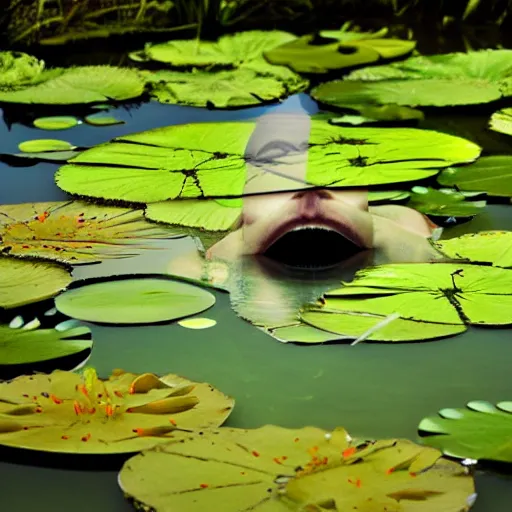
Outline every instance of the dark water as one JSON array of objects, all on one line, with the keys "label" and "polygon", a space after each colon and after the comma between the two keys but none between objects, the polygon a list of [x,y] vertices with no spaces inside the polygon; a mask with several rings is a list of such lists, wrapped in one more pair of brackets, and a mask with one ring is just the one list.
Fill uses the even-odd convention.
[{"label": "dark water", "polygon": [[[471,400],[479,399],[494,402],[511,399],[510,361],[512,357],[509,329],[471,329],[459,336],[433,342],[395,345],[378,344],[301,346],[279,343],[236,316],[225,293],[217,292],[217,304],[204,315],[217,320],[217,325],[211,329],[194,331],[175,325],[124,328],[91,325],[95,343],[90,363],[104,377],[117,367],[133,372],[178,373],[195,380],[208,381],[236,399],[236,407],[227,425],[238,427],[256,427],[270,423],[291,427],[314,425],[328,429],[341,424],[356,436],[416,438],[416,427],[422,418],[444,407],[459,407]],[[132,510],[117,486],[117,471],[100,465],[91,470],[84,467],[90,462],[80,457],[72,458],[71,467],[50,468],[46,466],[60,463],[37,454],[21,453],[15,450],[2,453],[0,467],[0,512],[91,512],[119,512]],[[79,126],[63,132],[46,132],[14,123],[10,129],[0,123],[1,153],[17,153],[17,144],[31,138],[60,138],[81,146],[95,145],[117,136],[156,127],[187,122],[245,119],[273,110],[316,113],[317,106],[307,96],[297,96],[278,106],[227,112],[210,111],[150,103],[128,111],[120,108],[116,114],[126,121],[125,125],[106,127]],[[53,184],[53,174],[59,165],[42,163],[26,168],[0,165],[0,204],[61,200],[67,196]],[[430,112],[424,126],[462,135],[481,143],[488,152],[512,152],[512,145],[502,136],[485,131],[489,111]],[[170,256],[190,248],[190,239],[164,244],[168,251],[149,252],[130,260],[112,261],[92,267],[81,267],[73,273],[77,277],[129,272],[166,272]],[[474,512],[507,512],[511,511],[512,489],[509,477],[491,473],[478,473],[476,482],[479,496]],[[468,224],[452,229],[448,236],[484,229],[512,229],[511,206],[490,205],[487,212]]]}]

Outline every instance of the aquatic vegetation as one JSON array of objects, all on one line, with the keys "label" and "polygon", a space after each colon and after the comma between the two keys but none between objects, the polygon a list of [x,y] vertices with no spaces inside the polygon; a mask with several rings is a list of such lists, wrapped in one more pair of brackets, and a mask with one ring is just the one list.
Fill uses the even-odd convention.
[{"label": "aquatic vegetation", "polygon": [[192,329],[203,329],[212,327],[216,325],[217,323],[215,320],[207,318],[197,317],[193,317],[195,318],[190,318],[182,320],[177,322],[181,327]]},{"label": "aquatic vegetation", "polygon": [[33,123],[35,127],[40,129],[47,130],[64,130],[72,128],[78,125],[79,121],[76,117],[70,116],[52,116],[50,117],[43,117],[35,119]]},{"label": "aquatic vegetation", "polygon": [[445,186],[452,187],[456,187],[462,191],[474,191],[485,192],[488,196],[499,197],[512,197],[512,156],[508,155],[495,155],[483,157],[476,162],[468,166],[451,168],[443,170],[437,178],[438,183]]},{"label": "aquatic vegetation", "polygon": [[442,510],[448,512],[467,510],[474,499],[474,483],[466,468],[443,458],[438,450],[419,446],[407,440],[391,439],[373,441],[352,440],[344,429],[338,428],[331,432],[309,427],[294,430],[268,425],[254,430],[228,429],[206,432],[202,436],[181,434],[181,442],[170,442],[137,455],[126,462],[119,475],[119,484],[124,493],[141,508],[161,511],[186,510],[193,512],[208,509],[231,512],[261,508],[274,511],[325,510],[382,510],[412,512],[422,510]]},{"label": "aquatic vegetation", "polygon": [[138,375],[118,370],[107,379],[98,378],[94,369],[86,368],[81,374],[56,370],[50,374],[38,374],[31,376],[22,376],[7,382],[0,383],[0,445],[43,451],[56,452],[100,454],[136,452],[170,440],[175,432],[220,426],[228,417],[234,405],[234,401],[208,384],[195,382],[172,374],[162,377],[149,373]]},{"label": "aquatic vegetation", "polygon": [[54,262],[29,259],[22,259],[4,256],[0,256],[0,308],[9,309],[43,300],[55,296],[69,285],[72,280],[69,269]]},{"label": "aquatic vegetation", "polygon": [[104,259],[135,256],[139,250],[149,247],[149,240],[171,238],[184,235],[165,228],[157,226],[145,220],[142,210],[90,204],[79,201],[67,201],[63,202],[32,203],[0,206],[0,251],[19,257],[38,257],[73,264],[81,264],[99,262]]},{"label": "aquatic vegetation", "polygon": [[383,265],[358,271],[352,282],[344,283],[342,288],[329,291],[315,304],[308,305],[301,312],[302,321],[321,329],[347,336],[360,336],[366,332],[368,341],[403,341],[428,340],[457,334],[465,331],[467,325],[491,326],[512,324],[512,271],[494,267],[447,263],[416,263]]},{"label": "aquatic vegetation", "polygon": [[44,69],[44,62],[31,55],[22,52],[0,51],[0,89],[5,89],[23,84],[29,83],[36,79]]},{"label": "aquatic vegetation", "polygon": [[417,180],[436,175],[441,168],[457,163],[471,162],[480,156],[480,147],[464,139],[436,132],[409,128],[386,129],[337,127],[321,120],[312,120],[307,164],[299,167],[299,175],[292,155],[274,160],[272,168],[265,166],[264,156],[250,159],[245,156],[246,147],[256,124],[251,121],[214,123],[210,122],[164,127],[121,137],[83,152],[56,172],[56,184],[65,191],[87,197],[145,203],[158,202],[176,198],[231,197],[243,195],[246,182],[251,181],[251,193],[276,191],[274,182],[269,188],[269,173],[278,172],[283,190],[297,189],[297,181],[314,186],[343,187],[377,185]]},{"label": "aquatic vegetation", "polygon": [[465,459],[498,461],[512,463],[512,448],[510,444],[510,440],[512,433],[512,402],[503,401],[495,405],[484,401],[472,401],[467,404],[466,408],[448,408],[440,410],[437,416],[431,416],[423,419],[417,427],[424,436],[421,441],[428,445],[442,450],[447,456]]},{"label": "aquatic vegetation", "polygon": [[85,122],[91,125],[96,126],[109,126],[121,124],[125,123],[124,121],[119,119],[112,115],[101,112],[91,114],[85,117]]},{"label": "aquatic vegetation", "polygon": [[315,87],[311,93],[314,98],[323,103],[339,107],[362,104],[378,105],[383,104],[396,104],[402,106],[443,106],[488,103],[512,95],[512,74],[509,64],[512,50],[482,50],[463,53],[458,53],[413,57],[403,61],[381,66],[366,67],[352,72],[343,80],[331,81]]},{"label": "aquatic vegetation", "polygon": [[394,190],[368,190],[368,199],[369,203],[386,203],[390,201],[401,201],[406,199],[410,197],[410,191]]},{"label": "aquatic vegetation", "polygon": [[458,237],[445,240],[441,240],[436,243],[438,249],[451,258],[467,259],[470,261],[478,263],[489,263],[497,267],[512,268],[512,232],[494,230],[492,231],[483,231],[476,233],[469,233]]},{"label": "aquatic vegetation", "polygon": [[163,276],[159,278],[139,276],[129,276],[117,280],[113,279],[101,282],[83,283],[79,287],[71,289],[60,295],[55,300],[55,304],[58,311],[70,317],[85,321],[112,324],[145,324],[170,321],[197,314],[210,308],[215,302],[215,296],[209,292],[193,285],[168,279]]},{"label": "aquatic vegetation", "polygon": [[78,353],[92,348],[91,332],[87,327],[83,326],[72,328],[65,330],[32,328],[29,324],[16,328],[0,324],[0,365],[11,365],[33,363],[50,360]]},{"label": "aquatic vegetation", "polygon": [[377,61],[382,58],[396,58],[410,53],[416,47],[416,42],[396,39],[377,39],[373,37],[367,38],[361,33],[359,38],[356,34],[348,41],[327,39],[322,41],[316,34],[306,35],[282,44],[272,49],[264,51],[264,56],[267,61],[275,65],[287,66],[297,73],[326,73],[330,71],[348,68]]},{"label": "aquatic vegetation", "polygon": [[509,135],[512,135],[512,108],[504,108],[492,114],[489,124],[489,128],[492,130]]},{"label": "aquatic vegetation", "polygon": [[356,126],[378,124],[391,124],[395,125],[417,123],[424,119],[424,114],[419,110],[394,104],[374,106],[376,105],[351,105],[350,110],[354,110],[358,114],[348,114],[330,119],[329,122],[336,125],[351,125]]},{"label": "aquatic vegetation", "polygon": [[75,150],[76,146],[74,146],[70,143],[66,141],[53,139],[34,139],[21,142],[18,146],[19,150],[25,153],[33,153],[56,152],[63,152]]}]

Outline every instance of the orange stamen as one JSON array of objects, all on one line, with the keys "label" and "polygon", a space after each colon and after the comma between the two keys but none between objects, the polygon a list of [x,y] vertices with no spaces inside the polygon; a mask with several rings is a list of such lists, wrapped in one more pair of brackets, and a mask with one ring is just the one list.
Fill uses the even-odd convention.
[{"label": "orange stamen", "polygon": [[115,390],[114,393],[117,396],[121,398],[123,397],[122,391],[121,393],[119,390]]},{"label": "orange stamen", "polygon": [[53,394],[51,395],[50,396],[51,400],[56,404],[62,404],[62,399],[60,399]]},{"label": "orange stamen", "polygon": [[276,457],[272,459],[274,460],[273,461],[278,464],[282,465],[282,464],[281,460],[277,457]]},{"label": "orange stamen", "polygon": [[36,413],[42,413],[43,409],[41,407],[37,407],[35,410]]},{"label": "orange stamen", "polygon": [[342,452],[342,457],[346,458],[351,456],[356,453],[356,449],[355,447],[351,447],[346,449]]},{"label": "orange stamen", "polygon": [[169,421],[173,426],[177,426],[177,424],[175,420],[171,418]]},{"label": "orange stamen", "polygon": [[113,405],[108,404],[107,406],[106,404],[105,411],[107,416],[110,417],[114,415],[114,410],[112,406]]},{"label": "orange stamen", "polygon": [[75,400],[73,405],[74,407],[75,414],[78,415],[82,414],[82,409],[78,401]]},{"label": "orange stamen", "polygon": [[66,440],[70,438],[68,437],[70,436],[65,435],[61,436],[62,441],[63,440]]},{"label": "orange stamen", "polygon": [[387,476],[388,475],[392,474],[395,470],[395,468],[393,467],[391,468],[389,468],[386,472]]},{"label": "orange stamen", "polygon": [[261,455],[256,451],[253,451],[251,452],[253,456],[258,457]]},{"label": "orange stamen", "polygon": [[86,436],[81,437],[81,441],[86,442],[91,438],[91,434],[89,433],[85,435]]},{"label": "orange stamen", "polygon": [[410,472],[409,475],[414,478],[418,475],[417,474],[412,472]]},{"label": "orange stamen", "polygon": [[210,486],[207,484],[204,483],[200,484],[200,487],[204,489],[204,488],[208,488]]}]

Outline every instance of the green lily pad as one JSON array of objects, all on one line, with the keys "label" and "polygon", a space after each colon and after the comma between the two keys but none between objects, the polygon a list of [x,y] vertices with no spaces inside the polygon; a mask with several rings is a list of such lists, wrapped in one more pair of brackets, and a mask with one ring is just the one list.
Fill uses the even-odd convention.
[{"label": "green lily pad", "polygon": [[447,455],[458,458],[467,458],[475,460],[488,460],[512,463],[512,448],[510,441],[512,434],[512,402],[501,402],[496,405],[483,401],[472,401],[467,404],[467,408],[453,409],[441,409],[438,416],[427,417],[420,422],[418,429],[424,433],[433,434],[422,438],[423,443],[440,449]]},{"label": "green lily pad", "polygon": [[63,290],[71,283],[72,279],[69,271],[57,263],[40,261],[24,260],[16,258],[0,256],[0,308],[10,309],[53,297]]},{"label": "green lily pad", "polygon": [[91,348],[92,344],[89,328],[83,326],[61,331],[54,329],[39,329],[29,330],[21,328],[12,328],[7,325],[0,325],[0,365],[28,364],[50,360],[75,354]]},{"label": "green lily pad", "polygon": [[468,259],[473,262],[482,263],[490,263],[497,267],[512,268],[512,232],[508,231],[484,231],[466,234],[459,237],[438,241],[435,246],[450,258]]},{"label": "green lily pad", "polygon": [[266,102],[279,100],[302,91],[308,87],[309,82],[288,69],[269,65],[265,63],[249,64],[239,69],[214,72],[195,71],[190,73],[167,71],[161,71],[147,75],[147,82],[150,87],[150,93],[153,98],[162,103],[180,104],[199,107],[212,106],[218,108],[253,106]]},{"label": "green lily pad", "polygon": [[383,38],[387,35],[389,31],[387,27],[383,27],[383,28],[375,32],[364,32],[354,31],[349,29],[350,25],[346,23],[338,30],[321,30],[319,33],[321,37],[328,38],[336,39],[340,41],[345,43],[357,40],[366,39],[364,40],[373,39],[379,39]]},{"label": "green lily pad", "polygon": [[163,278],[158,278],[136,277],[138,278],[125,278],[88,284],[69,290],[56,298],[55,303],[57,310],[70,317],[85,321],[92,322],[114,324],[145,324],[171,321],[197,314],[210,308],[215,302],[215,296],[203,289],[186,283]]},{"label": "green lily pad", "polygon": [[423,510],[437,510],[445,512],[458,512],[465,510],[474,493],[474,481],[462,465],[442,458],[440,451],[418,445],[407,440],[391,439],[368,441],[360,439],[354,440],[340,426],[331,432],[312,427],[289,429],[267,425],[254,430],[222,429],[198,435],[180,434],[175,441],[135,456],[125,463],[119,475],[119,484],[124,493],[143,510],[198,512],[202,510],[220,510],[227,512],[262,510],[277,512],[336,510],[419,512]]},{"label": "green lily pad", "polygon": [[446,190],[437,190],[432,188],[422,187],[413,187],[407,206],[428,215],[451,217],[472,217],[482,212],[486,205],[486,201],[466,201],[466,197],[461,193],[454,190],[449,192]]},{"label": "green lily pad", "polygon": [[508,135],[512,135],[512,108],[506,108],[493,113],[490,119],[490,129]]},{"label": "green lily pad", "polygon": [[167,201],[148,204],[145,211],[145,215],[148,219],[156,222],[160,222],[172,225],[203,229],[207,231],[228,231],[235,225],[241,216],[242,208],[225,206],[214,200],[200,200],[189,199],[181,201]]},{"label": "green lily pad", "polygon": [[480,158],[479,161],[467,166],[461,166],[444,170],[438,177],[437,181],[442,185],[452,187],[456,186],[460,191],[475,191],[484,192],[490,196],[501,197],[512,197],[512,156],[508,155],[498,155]]},{"label": "green lily pad", "polygon": [[135,452],[172,440],[173,434],[181,429],[207,428],[220,426],[229,415],[233,407],[234,401],[208,384],[189,381],[176,375],[169,375],[160,378],[152,374],[135,375],[120,370],[106,380],[99,379],[93,369],[87,368],[81,373],[55,371],[50,374],[39,374],[19,377],[8,382],[0,383],[0,445],[51,452],[101,454]]},{"label": "green lily pad", "polygon": [[143,249],[150,246],[147,240],[166,239],[181,235],[163,227],[156,226],[144,219],[142,210],[90,204],[79,201],[56,202],[6,205],[0,206],[0,249],[20,258],[33,257],[48,259],[73,264],[82,264],[99,262],[105,259],[135,256]]},{"label": "green lily pad", "polygon": [[466,325],[512,325],[512,272],[500,268],[448,263],[421,263],[417,264],[390,264],[359,271],[351,283],[343,283],[343,287],[326,293],[319,303],[306,306],[301,313],[301,320],[318,328],[339,334],[358,337],[366,333],[368,341],[404,341],[427,340],[456,334],[466,330]]},{"label": "green lily pad", "polygon": [[209,122],[170,126],[121,137],[83,152],[56,172],[56,184],[66,192],[82,196],[142,203],[152,203],[179,198],[222,197],[242,197],[247,180],[251,180],[251,193],[269,192],[269,174],[276,173],[280,184],[286,181],[284,190],[297,190],[297,180],[310,186],[341,187],[366,186],[419,180],[437,174],[441,168],[457,163],[473,161],[480,155],[480,147],[464,139],[436,132],[409,128],[348,128],[331,125],[327,121],[312,119],[307,163],[299,166],[289,157],[273,160],[272,165],[258,166],[257,158],[248,163],[245,153],[247,145],[256,125],[254,121],[213,123]]},{"label": "green lily pad", "polygon": [[86,123],[96,126],[109,126],[121,124],[125,124],[125,121],[119,119],[111,115],[107,114],[103,112],[99,112],[97,113],[88,115],[85,118]]},{"label": "green lily pad", "polygon": [[378,203],[392,201],[400,201],[406,199],[410,197],[410,192],[406,191],[394,190],[374,191],[370,190],[368,192],[368,199],[369,203]]},{"label": "green lily pad", "polygon": [[297,73],[324,73],[334,70],[339,70],[363,64],[374,62],[382,58],[392,58],[405,55],[413,50],[416,44],[412,41],[389,39],[359,39],[346,42],[335,41],[318,44],[316,35],[306,35],[278,46],[262,53],[269,63],[276,65],[287,66]]},{"label": "green lily pad", "polygon": [[420,110],[391,104],[389,105],[376,106],[362,105],[353,105],[351,109],[356,110],[360,115],[351,114],[347,114],[340,117],[330,119],[330,123],[337,125],[342,125],[346,124],[356,126],[371,124],[391,123],[395,124],[414,121],[418,122],[424,119],[424,114]]},{"label": "green lily pad", "polygon": [[269,330],[271,335],[280,342],[286,343],[290,342],[297,343],[324,343],[332,341],[339,341],[341,337],[339,335],[313,327],[304,323],[298,323],[295,325],[275,328]]},{"label": "green lily pad", "polygon": [[22,52],[0,51],[0,90],[15,87],[29,83],[38,77],[44,68],[44,62],[31,55]]},{"label": "green lily pad", "polygon": [[244,63],[261,57],[264,51],[296,38],[293,34],[280,31],[247,31],[223,36],[216,42],[189,40],[173,40],[162,43],[146,45],[141,55],[136,54],[137,58],[144,60],[152,60],[169,64],[174,67],[193,67],[197,68],[222,67],[238,67]]},{"label": "green lily pad", "polygon": [[190,318],[182,320],[177,322],[180,326],[191,329],[202,329],[209,328],[214,326],[218,323],[213,319],[196,317],[197,318]]},{"label": "green lily pad", "polygon": [[19,153],[12,155],[19,158],[39,160],[45,161],[56,162],[65,162],[70,160],[80,154],[80,151],[76,151],[48,151],[37,153]]},{"label": "green lily pad", "polygon": [[72,144],[66,141],[53,139],[34,139],[32,140],[24,141],[18,145],[19,150],[26,153],[60,152],[66,152],[75,148]]},{"label": "green lily pad", "polygon": [[80,121],[76,118],[71,116],[55,116],[51,117],[44,117],[35,119],[33,123],[36,128],[47,130],[62,130],[72,128],[78,125]]},{"label": "green lily pad", "polygon": [[84,66],[65,69],[54,69],[42,72],[38,77],[37,83],[30,84],[25,87],[12,90],[0,90],[0,102],[30,104],[50,104],[54,105],[75,104],[84,104],[109,101],[113,100],[120,101],[138,97],[144,92],[144,82],[140,73],[134,69],[105,66]]}]

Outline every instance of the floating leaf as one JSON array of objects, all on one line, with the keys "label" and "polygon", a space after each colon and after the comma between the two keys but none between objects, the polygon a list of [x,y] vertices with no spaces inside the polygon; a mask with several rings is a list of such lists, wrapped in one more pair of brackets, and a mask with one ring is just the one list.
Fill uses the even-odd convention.
[{"label": "floating leaf", "polygon": [[349,30],[349,26],[346,24],[338,30],[321,30],[319,33],[321,37],[328,38],[336,39],[344,43],[365,39],[365,40],[372,39],[378,39],[383,38],[387,35],[389,31],[387,27],[383,27],[383,28],[373,33],[369,32],[365,32],[353,31]]},{"label": "floating leaf", "polygon": [[499,231],[484,231],[466,234],[459,237],[438,241],[435,245],[445,254],[451,258],[467,259],[473,262],[484,263],[491,263],[496,267],[512,268],[512,232],[508,231]]},{"label": "floating leaf", "polygon": [[248,31],[225,35],[215,42],[192,40],[173,40],[162,43],[152,44],[147,44],[142,53],[142,60],[153,60],[169,64],[175,67],[193,67],[197,68],[222,67],[237,67],[252,60],[260,58],[265,50],[273,48],[285,42],[296,39],[293,34],[275,30],[273,31]]},{"label": "floating leaf", "polygon": [[450,217],[473,217],[482,212],[486,204],[486,201],[465,201],[466,197],[461,193],[454,190],[450,192],[423,187],[413,187],[407,206],[427,215]]},{"label": "floating leaf", "polygon": [[[50,374],[37,374],[33,376],[22,376],[8,382],[0,383],[0,444],[22,448],[51,452],[88,453],[102,454],[134,452],[171,440],[173,433],[182,429],[207,428],[220,426],[230,414],[234,401],[206,383],[196,383],[175,375],[170,375],[160,378],[151,374],[137,375],[118,371],[107,380],[98,379],[93,369],[87,368],[82,375],[70,372],[56,371]],[[19,425],[20,429],[14,430],[14,422]]]},{"label": "floating leaf", "polygon": [[66,141],[51,139],[34,139],[32,140],[24,141],[18,145],[19,150],[26,153],[56,152],[63,152],[72,150],[76,147]]},{"label": "floating leaf", "polygon": [[195,317],[197,318],[191,318],[179,321],[178,324],[183,327],[191,329],[202,329],[209,328],[215,326],[217,322],[214,319]]},{"label": "floating leaf", "polygon": [[338,70],[377,61],[381,58],[393,58],[405,55],[413,50],[416,44],[414,41],[409,41],[393,39],[359,39],[348,42],[333,41],[319,41],[317,35],[307,35],[288,42],[264,52],[264,56],[271,64],[288,66],[297,73],[324,73],[334,70]]},{"label": "floating leaf", "polygon": [[39,76],[37,83],[31,84],[25,87],[13,90],[0,90],[0,102],[31,104],[50,104],[54,105],[75,104],[84,104],[109,101],[113,100],[120,101],[138,97],[144,92],[144,82],[139,72],[135,69],[106,66],[82,66],[65,69],[54,69],[42,72]]},{"label": "floating leaf", "polygon": [[47,130],[63,130],[71,128],[76,126],[80,123],[77,118],[70,116],[55,116],[51,117],[44,117],[35,119],[33,123],[36,128]]},{"label": "floating leaf", "polygon": [[420,422],[418,429],[424,433],[432,434],[422,438],[424,443],[442,450],[449,456],[460,458],[481,459],[512,463],[512,446],[510,442],[512,435],[512,402],[501,402],[495,406],[487,402],[474,401],[467,404],[467,408],[461,409],[444,409],[439,412],[439,416],[427,417]]},{"label": "floating leaf", "polygon": [[189,227],[202,229],[208,231],[228,231],[236,224],[241,215],[242,207],[233,207],[225,206],[218,201],[212,200],[200,200],[189,199],[180,201],[168,201],[157,203],[152,203],[147,206],[145,212],[145,216],[152,221],[161,222],[172,225]]},{"label": "floating leaf", "polygon": [[87,327],[77,327],[62,331],[54,329],[40,329],[30,330],[18,328],[12,328],[6,325],[0,325],[0,365],[26,364],[46,361],[78,353],[92,347],[90,331]]},{"label": "floating leaf", "polygon": [[34,153],[19,153],[12,155],[19,158],[37,160],[47,161],[54,162],[61,162],[68,161],[80,154],[80,151],[44,151],[46,152]]},{"label": "floating leaf", "polygon": [[[412,264],[390,264],[359,271],[352,282],[344,284],[342,288],[327,292],[319,303],[305,307],[301,314],[303,321],[318,328],[339,334],[357,337],[369,331],[368,341],[403,341],[426,340],[457,334],[466,330],[465,324],[476,325],[512,325],[512,272],[504,269],[463,264],[431,263]],[[394,314],[396,318],[386,322]]]},{"label": "floating leaf", "polygon": [[467,500],[474,492],[473,479],[462,466],[442,458],[440,451],[423,447],[406,440],[351,441],[344,429],[337,428],[331,433],[312,427],[293,430],[274,426],[265,426],[254,430],[223,429],[199,436],[181,435],[181,442],[171,442],[133,457],[124,464],[119,476],[119,483],[124,493],[137,502],[141,508],[162,511],[186,510],[192,512],[211,510],[234,512],[259,509],[278,512],[309,510],[314,511],[326,510],[395,511],[412,512],[426,510],[453,512],[468,510]]},{"label": "floating leaf", "polygon": [[72,281],[71,275],[67,269],[53,262],[35,261],[0,256],[0,308],[9,309],[50,298],[66,288]]},{"label": "floating leaf", "polygon": [[161,71],[148,75],[147,82],[150,86],[150,93],[152,97],[162,103],[180,104],[199,107],[212,106],[217,108],[240,107],[256,105],[266,102],[279,100],[302,91],[307,88],[309,82],[287,69],[262,63],[233,70],[210,72],[195,71],[188,73],[168,71]]},{"label": "floating leaf", "polygon": [[142,210],[97,205],[76,201],[7,205],[0,206],[0,250],[19,257],[39,257],[76,264],[99,262],[103,259],[136,256],[137,250],[150,246],[146,240],[172,238],[173,232],[154,225],[144,219]]},{"label": "floating leaf", "polygon": [[164,278],[125,278],[83,285],[79,287],[68,291],[56,298],[55,305],[60,312],[70,317],[85,321],[92,322],[120,324],[141,324],[170,321],[193,315],[209,309],[215,302],[215,297],[209,292],[193,285]]},{"label": "floating leaf", "polygon": [[57,172],[56,181],[59,187],[67,192],[83,196],[143,203],[150,203],[179,198],[220,197],[241,196],[244,192],[246,181],[257,182],[251,189],[251,193],[275,191],[269,189],[269,174],[277,173],[284,190],[296,190],[299,185],[343,187],[364,186],[417,180],[438,174],[440,168],[456,163],[474,161],[482,149],[467,140],[437,132],[407,128],[388,129],[380,128],[348,128],[331,125],[327,121],[312,119],[307,161],[298,166],[291,156],[274,159],[270,167],[257,157],[249,161],[245,154],[249,139],[255,127],[253,121],[175,125],[121,137],[83,152]]},{"label": "floating leaf", "polygon": [[0,54],[0,90],[18,86],[29,83],[38,77],[44,68],[44,62],[31,55],[21,52],[2,51]]},{"label": "floating leaf", "polygon": [[88,124],[96,126],[109,126],[121,124],[125,124],[125,121],[119,119],[111,115],[102,112],[98,112],[100,113],[91,114],[85,117],[85,120]]},{"label": "floating leaf", "polygon": [[295,325],[269,329],[271,336],[284,343],[292,342],[297,343],[323,343],[331,341],[338,341],[341,337],[331,332],[325,331],[303,323],[298,323]]},{"label": "floating leaf", "polygon": [[392,201],[400,201],[406,199],[410,197],[410,192],[406,191],[394,190],[387,190],[381,191],[369,190],[368,193],[368,199],[369,203],[376,203]]},{"label": "floating leaf", "polygon": [[446,169],[438,176],[438,182],[442,185],[453,187],[457,187],[460,191],[475,191],[484,192],[491,196],[502,197],[512,197],[512,156],[508,155],[495,155],[481,158],[479,161],[470,165]]},{"label": "floating leaf", "polygon": [[491,115],[489,128],[497,132],[503,133],[508,135],[512,135],[512,108],[506,108],[496,112]]},{"label": "floating leaf", "polygon": [[337,125],[356,125],[392,123],[396,124],[401,122],[420,121],[424,119],[424,114],[420,110],[391,104],[389,105],[376,106],[364,105],[353,105],[350,107],[360,113],[357,115],[346,115],[339,117],[330,119],[330,123]]}]

